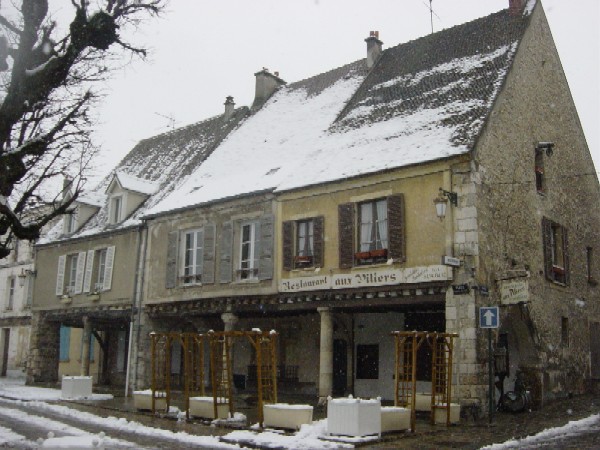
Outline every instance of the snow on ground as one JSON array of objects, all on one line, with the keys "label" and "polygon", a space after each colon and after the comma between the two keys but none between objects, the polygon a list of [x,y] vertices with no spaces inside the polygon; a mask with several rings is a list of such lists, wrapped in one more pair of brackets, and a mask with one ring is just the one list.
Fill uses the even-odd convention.
[{"label": "snow on ground", "polygon": [[564,426],[547,429],[535,435],[529,436],[522,439],[514,440],[510,440],[503,443],[490,445],[482,448],[481,450],[493,450],[516,449],[531,445],[546,444],[553,441],[557,441],[571,436],[575,436],[596,431],[600,431],[600,414],[596,414],[586,418],[569,422]]},{"label": "snow on ground", "polygon": [[0,446],[4,446],[10,443],[13,443],[19,441],[26,441],[25,437],[7,428],[0,426]]},{"label": "snow on ground", "polygon": [[[0,379],[0,396],[7,398],[19,400],[31,400],[54,401],[62,400],[62,392],[58,389],[34,387],[30,386],[25,386],[25,379],[21,378],[11,378],[9,379]],[[91,398],[87,398],[87,400],[106,400],[114,398],[111,394],[93,394]]]}]

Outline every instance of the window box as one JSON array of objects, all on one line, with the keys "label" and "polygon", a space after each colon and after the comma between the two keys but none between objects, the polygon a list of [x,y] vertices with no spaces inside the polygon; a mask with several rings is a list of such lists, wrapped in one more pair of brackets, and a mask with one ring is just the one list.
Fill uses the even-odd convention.
[{"label": "window box", "polygon": [[558,275],[564,276],[565,272],[565,269],[562,267],[557,266],[553,266],[552,269],[553,273],[557,274]]},{"label": "window box", "polygon": [[310,267],[313,265],[313,257],[311,256],[295,256],[294,260],[295,264],[295,267],[299,268]]},{"label": "window box", "polygon": [[358,264],[371,264],[379,262],[385,262],[387,259],[388,249],[378,249],[370,251],[363,252],[359,252],[355,253],[355,258]]}]

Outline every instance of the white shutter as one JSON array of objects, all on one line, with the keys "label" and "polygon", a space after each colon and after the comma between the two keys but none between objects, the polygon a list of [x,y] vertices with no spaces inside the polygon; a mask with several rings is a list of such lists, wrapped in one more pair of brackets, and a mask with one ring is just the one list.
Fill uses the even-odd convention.
[{"label": "white shutter", "polygon": [[63,295],[64,289],[64,282],[66,262],[66,255],[61,255],[58,259],[57,279],[56,284],[56,295],[59,296]]},{"label": "white shutter", "polygon": [[115,250],[115,246],[107,247],[106,256],[105,266],[104,279],[103,290],[110,290],[112,283],[112,277],[114,261]]},{"label": "white shutter", "polygon": [[76,278],[75,283],[75,294],[81,294],[82,290],[84,275],[85,264],[86,256],[86,252],[79,252],[77,260]]},{"label": "white shutter", "polygon": [[86,264],[84,281],[83,286],[83,292],[88,294],[91,290],[91,283],[93,272],[94,250],[89,250],[87,253],[87,257]]}]

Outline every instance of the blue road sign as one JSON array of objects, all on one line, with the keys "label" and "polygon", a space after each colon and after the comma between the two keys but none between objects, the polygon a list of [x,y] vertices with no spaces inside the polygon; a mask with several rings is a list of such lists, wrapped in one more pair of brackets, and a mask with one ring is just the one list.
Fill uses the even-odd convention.
[{"label": "blue road sign", "polygon": [[479,307],[479,328],[499,328],[499,309],[496,305],[492,307]]}]

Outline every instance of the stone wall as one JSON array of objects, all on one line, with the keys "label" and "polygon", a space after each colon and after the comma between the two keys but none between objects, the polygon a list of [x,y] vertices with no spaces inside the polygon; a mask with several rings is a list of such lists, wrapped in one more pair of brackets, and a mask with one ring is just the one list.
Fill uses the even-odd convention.
[{"label": "stone wall", "polygon": [[47,382],[58,381],[58,361],[60,337],[60,323],[45,320],[42,314],[38,312],[33,312],[32,319],[29,358],[27,370],[27,383],[30,384],[36,382]]}]

